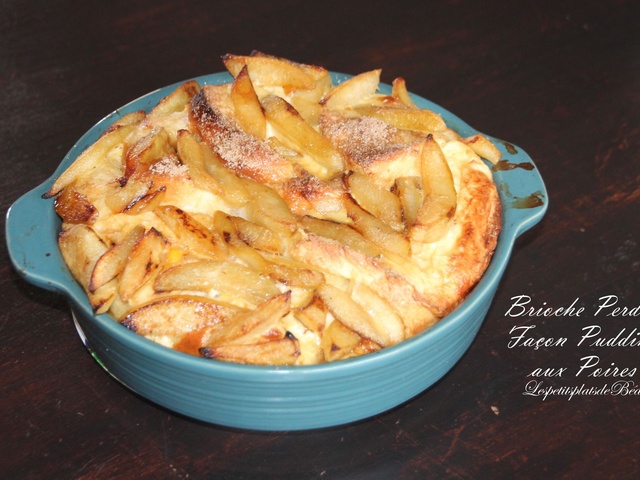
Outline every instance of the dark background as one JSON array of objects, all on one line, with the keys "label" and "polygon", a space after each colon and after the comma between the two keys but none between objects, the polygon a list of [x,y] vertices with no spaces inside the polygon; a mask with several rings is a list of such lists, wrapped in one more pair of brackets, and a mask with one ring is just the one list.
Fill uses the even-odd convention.
[{"label": "dark background", "polygon": [[[598,323],[608,336],[640,326],[640,317],[594,317],[595,306],[603,295],[617,295],[628,308],[640,305],[639,213],[640,209],[640,3],[633,1],[513,2],[508,0],[425,2],[394,1],[252,2],[244,1],[22,2],[0,1],[0,201],[3,212],[21,195],[48,178],[77,139],[91,126],[114,109],[154,89],[196,76],[224,70],[220,58],[225,53],[247,54],[253,49],[351,74],[381,67],[385,83],[403,75],[410,90],[447,108],[479,130],[519,145],[531,155],[545,180],[551,202],[545,220],[519,239],[491,310],[474,344],[458,365],[435,386],[400,407],[357,424],[309,432],[256,433],[202,424],[170,413],[129,392],[100,369],[78,340],[65,299],[25,283],[11,268],[3,237],[0,258],[0,470],[4,478],[205,478],[228,479],[291,478],[343,479],[440,478],[637,478],[640,473],[640,396],[552,396],[546,399],[522,395],[529,375],[535,368],[569,367],[563,378],[544,379],[551,385],[602,385],[613,380],[573,377],[582,357],[599,354],[603,365],[640,368],[640,347],[596,348],[575,345],[583,326]],[[587,310],[581,318],[510,318],[505,315],[515,295],[530,295],[536,305],[567,306],[576,299]],[[566,347],[541,349],[507,347],[512,326],[534,324],[536,336],[570,338]]]}]

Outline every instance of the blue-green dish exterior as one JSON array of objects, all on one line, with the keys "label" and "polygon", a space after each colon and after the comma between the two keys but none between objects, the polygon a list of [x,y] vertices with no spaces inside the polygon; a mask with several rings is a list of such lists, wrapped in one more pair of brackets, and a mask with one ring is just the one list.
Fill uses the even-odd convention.
[{"label": "blue-green dish exterior", "polygon": [[[361,357],[331,364],[288,367],[264,367],[223,363],[184,354],[156,344],[124,328],[107,315],[94,315],[84,292],[71,276],[60,254],[57,243],[60,221],[53,208],[53,201],[41,198],[57,177],[116,119],[135,110],[148,110],[180,84],[175,84],[150,93],[108,115],[85,134],[69,152],[51,178],[16,201],[7,213],[6,236],[9,253],[15,268],[26,280],[40,287],[62,293],[69,300],[76,326],[85,345],[107,372],[132,390],[148,400],[185,416],[213,424],[246,429],[275,431],[313,429],[340,425],[364,419],[396,407],[422,392],[443,377],[459,360],[472,343],[486,315],[510,256],[516,238],[539,221],[547,211],[548,199],[543,181],[529,156],[519,148],[491,137],[509,162],[530,164],[530,169],[519,168],[493,172],[502,199],[503,227],[494,256],[484,276],[463,303],[453,312],[427,331],[398,345]],[[475,134],[476,130],[443,108],[427,100],[411,94],[417,105],[440,113],[448,125],[464,136]],[[533,194],[542,199],[541,205],[530,208],[514,208],[514,197],[525,198]],[[226,72],[195,78],[201,84],[220,84],[232,80]],[[343,81],[348,75],[332,73],[333,82]],[[383,93],[390,93],[390,85],[380,85]]]}]

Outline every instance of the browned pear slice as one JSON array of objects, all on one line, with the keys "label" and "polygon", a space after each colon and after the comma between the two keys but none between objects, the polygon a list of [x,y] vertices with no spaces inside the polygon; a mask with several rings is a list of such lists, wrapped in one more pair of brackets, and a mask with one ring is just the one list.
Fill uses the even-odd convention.
[{"label": "browned pear slice", "polygon": [[148,117],[151,119],[167,116],[174,113],[181,112],[188,105],[191,100],[200,90],[200,86],[197,81],[191,80],[184,83],[177,88],[170,94],[166,96],[149,112]]},{"label": "browned pear slice", "polygon": [[488,138],[481,134],[477,134],[472,136],[468,137],[463,140],[476,154],[494,164],[496,164],[500,161],[502,156],[500,152],[493,142],[491,142]]},{"label": "browned pear slice", "polygon": [[296,109],[285,100],[274,95],[270,95],[262,100],[266,118],[275,131],[277,137],[285,146],[303,154],[301,158],[296,160],[302,167],[322,180],[328,180],[342,173],[345,165],[342,154],[335,148],[327,138],[322,135],[298,113]]},{"label": "browned pear slice", "polygon": [[246,64],[234,80],[230,94],[234,109],[235,119],[246,133],[260,139],[265,139],[267,123],[263,110],[250,78]]},{"label": "browned pear slice", "polygon": [[[122,155],[123,151],[122,147],[126,145],[127,137],[136,130],[137,126],[135,123],[130,125],[123,125],[110,131],[102,136],[82,153],[56,180],[50,189],[45,195],[46,199],[54,196],[79,177],[85,177],[96,171],[103,169],[119,171],[122,163]],[[110,152],[119,147],[121,150],[119,155],[109,155]]]},{"label": "browned pear slice", "polygon": [[409,228],[415,223],[418,211],[422,205],[423,197],[421,189],[421,177],[408,176],[406,177],[398,177],[396,180],[393,188],[401,202],[403,219],[406,227]]},{"label": "browned pear slice", "polygon": [[348,225],[331,221],[318,219],[310,216],[305,216],[300,219],[300,226],[306,231],[315,235],[333,240],[338,243],[359,251],[371,256],[376,257],[382,253],[382,248]]},{"label": "browned pear slice", "polygon": [[245,66],[247,65],[252,82],[257,86],[281,86],[286,89],[290,90],[301,89],[310,90],[315,87],[315,80],[313,75],[299,64],[283,59],[271,56],[243,56],[228,54],[223,57],[223,61],[228,71],[236,78]]},{"label": "browned pear slice", "polygon": [[443,119],[437,113],[424,109],[412,109],[403,107],[387,106],[371,106],[365,105],[354,107],[355,111],[364,116],[376,118],[392,126],[402,130],[409,130],[419,132],[426,135],[441,131],[446,129],[446,125]]},{"label": "browned pear slice", "polygon": [[388,225],[395,230],[400,231],[404,230],[404,225],[402,215],[402,205],[400,199],[395,194],[388,190],[379,186],[364,173],[354,172],[349,175],[345,176],[345,182],[348,188],[350,194],[361,207]]},{"label": "browned pear slice", "polygon": [[421,167],[422,189],[424,197],[423,203],[417,213],[415,221],[410,230],[410,235],[413,241],[429,243],[440,239],[445,233],[455,213],[457,204],[457,196],[450,168],[444,155],[438,144],[432,136],[428,136],[421,146]]},{"label": "browned pear slice", "polygon": [[219,180],[207,170],[205,157],[204,146],[197,141],[191,132],[184,130],[179,130],[177,137],[177,153],[179,158],[183,165],[187,167],[189,175],[197,188],[209,191],[219,196],[224,196],[224,189]]},{"label": "browned pear slice", "polygon": [[392,85],[392,96],[398,100],[404,105],[410,108],[417,108],[410,96],[407,88],[405,79],[401,77],[398,77],[393,80]]},{"label": "browned pear slice", "polygon": [[330,284],[326,284],[318,289],[318,294],[325,304],[331,313],[343,323],[362,336],[371,339],[383,347],[394,343],[387,332],[372,316],[366,309],[355,301],[350,294]]},{"label": "browned pear slice", "polygon": [[227,345],[204,347],[200,351],[204,357],[221,361],[255,365],[294,365],[300,354],[299,344],[296,338],[290,334],[282,339],[259,343],[246,345]]},{"label": "browned pear slice", "polygon": [[141,168],[146,169],[148,165],[158,161],[166,155],[174,153],[173,149],[170,143],[170,137],[167,131],[163,127],[158,127],[142,137],[134,144],[128,150],[125,157],[125,177],[128,178]]},{"label": "browned pear slice", "polygon": [[98,211],[95,206],[91,203],[85,195],[75,187],[75,181],[63,189],[55,198],[54,207],[57,214],[61,217],[62,221],[71,224],[75,224],[82,223],[90,225],[96,221],[98,216]]},{"label": "browned pear slice", "polygon": [[362,337],[357,333],[338,320],[334,320],[325,330],[321,341],[321,345],[323,352],[325,361],[330,362],[342,359],[351,354],[354,349],[360,344]]},{"label": "browned pear slice", "polygon": [[255,306],[280,293],[275,281],[267,276],[263,275],[252,269],[239,263],[231,261],[201,260],[177,265],[162,271],[155,280],[154,287],[156,292],[170,292],[176,290],[189,290],[207,293],[214,298],[233,304],[243,303]]},{"label": "browned pear slice", "polygon": [[117,296],[117,283],[114,279],[94,291],[89,291],[89,286],[91,275],[98,259],[106,252],[108,248],[92,228],[83,224],[77,224],[65,230],[59,235],[58,244],[66,264],[74,277],[87,292],[91,306],[96,313],[105,313]]},{"label": "browned pear slice", "polygon": [[246,210],[248,220],[263,226],[278,234],[282,238],[288,238],[296,231],[296,219],[287,204],[273,188],[253,181],[247,180],[245,186],[251,197]]},{"label": "browned pear slice", "polygon": [[295,317],[308,329],[322,337],[327,321],[327,310],[320,298],[316,296],[304,307],[296,309],[294,313]]},{"label": "browned pear slice", "polygon": [[128,260],[129,254],[145,234],[145,228],[141,225],[136,225],[125,237],[122,242],[118,243],[105,252],[97,261],[91,275],[89,286],[89,290],[94,291],[114,278],[123,271]]},{"label": "browned pear slice", "polygon": [[330,91],[324,98],[321,103],[327,108],[332,109],[338,109],[360,104],[364,102],[376,93],[380,82],[381,69],[375,69],[352,77],[339,84]]},{"label": "browned pear slice", "polygon": [[219,259],[225,259],[228,253],[223,239],[215,231],[211,231],[182,209],[176,207],[171,205],[165,205],[155,208],[153,211],[169,228],[175,237],[176,241],[198,254]]},{"label": "browned pear slice", "polygon": [[158,269],[163,261],[167,245],[166,240],[155,228],[151,228],[141,236],[129,253],[123,270],[120,278],[118,290],[122,300],[126,301],[151,278]]},{"label": "browned pear slice", "polygon": [[286,333],[281,321],[291,310],[291,292],[288,291],[277,295],[262,303],[256,308],[250,311],[241,312],[223,323],[209,330],[203,337],[203,342],[206,347],[214,347],[224,345],[246,345],[265,342],[271,340],[279,340],[285,337]]},{"label": "browned pear slice", "polygon": [[345,202],[349,217],[353,220],[353,228],[365,237],[383,249],[404,257],[408,256],[410,252],[410,243],[408,237],[403,233],[397,231],[381,220],[363,209],[354,202]]},{"label": "browned pear slice", "polygon": [[173,295],[156,299],[139,307],[125,315],[120,321],[125,326],[141,335],[159,337],[166,337],[173,342],[179,341],[182,336],[191,332],[215,325],[232,317],[242,311],[238,308],[202,297],[185,295]]}]

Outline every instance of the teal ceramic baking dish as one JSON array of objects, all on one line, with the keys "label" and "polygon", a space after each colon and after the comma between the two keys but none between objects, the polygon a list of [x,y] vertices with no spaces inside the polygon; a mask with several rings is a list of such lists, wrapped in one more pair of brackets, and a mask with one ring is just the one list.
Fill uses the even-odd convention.
[{"label": "teal ceramic baking dish", "polygon": [[[117,323],[108,315],[94,315],[84,292],[70,274],[58,250],[57,237],[61,224],[54,210],[53,201],[41,198],[57,177],[116,119],[135,110],[148,110],[180,84],[176,84],[152,92],[115,111],[93,126],[72,148],[49,179],[17,200],[8,211],[6,222],[6,238],[10,256],[15,268],[28,282],[64,295],[69,301],[76,328],[85,346],[104,369],[121,383],[151,402],[191,418],[219,425],[246,429],[275,431],[311,429],[340,425],[368,418],[397,406],[423,392],[441,378],[459,361],[474,339],[486,315],[513,249],[516,238],[539,221],[547,210],[548,198],[543,181],[530,157],[518,147],[492,137],[503,154],[505,168],[494,169],[494,177],[499,189],[503,207],[503,229],[493,258],[484,276],[460,306],[432,328],[402,343],[362,357],[324,365],[285,367],[267,367],[222,363],[181,353],[151,342]],[[428,100],[412,95],[417,105],[440,113],[448,125],[464,136],[475,134],[475,130],[454,115]],[[195,78],[201,84],[219,84],[232,80],[226,72]],[[338,83],[349,76],[332,73],[333,81]],[[380,85],[384,94],[390,92],[390,85]]]}]

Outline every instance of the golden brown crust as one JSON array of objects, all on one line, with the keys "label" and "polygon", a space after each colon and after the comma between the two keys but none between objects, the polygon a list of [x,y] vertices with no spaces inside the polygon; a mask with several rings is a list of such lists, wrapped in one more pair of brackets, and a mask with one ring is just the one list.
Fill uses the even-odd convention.
[{"label": "golden brown crust", "polygon": [[349,221],[344,204],[347,193],[341,178],[330,182],[322,182],[316,177],[303,170],[298,175],[284,183],[279,190],[280,194],[287,203],[293,213],[300,216],[310,215],[316,218],[331,220],[342,222]]},{"label": "golden brown crust", "polygon": [[232,105],[230,111],[228,103],[222,100],[221,87],[204,86],[191,102],[191,115],[200,134],[209,147],[221,157],[227,167],[239,175],[255,180],[261,183],[276,184],[285,181],[293,176],[293,168],[290,162],[278,155],[267,143],[249,135],[240,129],[232,119]]},{"label": "golden brown crust", "polygon": [[415,171],[417,167],[415,155],[411,154],[409,147],[417,148],[414,146],[423,138],[413,132],[400,130],[378,119],[370,117],[348,117],[332,111],[324,111],[320,119],[320,127],[323,134],[339,149],[343,152],[348,160],[350,168],[374,176],[380,184],[388,188],[392,185],[393,179],[401,175],[401,172]]}]

